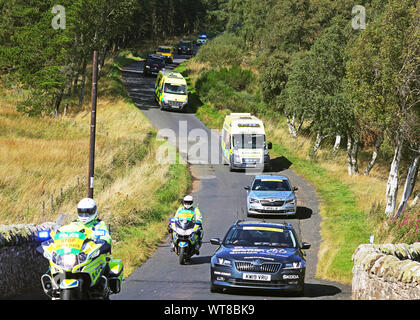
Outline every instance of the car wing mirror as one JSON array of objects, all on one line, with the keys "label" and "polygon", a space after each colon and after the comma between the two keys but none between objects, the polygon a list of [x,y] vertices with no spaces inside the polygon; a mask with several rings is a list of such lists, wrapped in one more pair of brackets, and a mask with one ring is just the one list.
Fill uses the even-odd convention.
[{"label": "car wing mirror", "polygon": [[218,238],[212,238],[211,240],[210,238],[210,243],[214,245],[219,245],[220,247],[221,243],[221,240]]},{"label": "car wing mirror", "polygon": [[298,187],[293,187],[292,189],[293,191],[297,191],[298,189]]},{"label": "car wing mirror", "polygon": [[246,190],[250,190],[250,186],[245,186],[244,189]]},{"label": "car wing mirror", "polygon": [[301,247],[301,249],[308,249],[312,246],[310,244],[306,242],[302,242]]},{"label": "car wing mirror", "polygon": [[272,143],[270,142],[268,142],[267,148],[270,149],[272,149]]}]

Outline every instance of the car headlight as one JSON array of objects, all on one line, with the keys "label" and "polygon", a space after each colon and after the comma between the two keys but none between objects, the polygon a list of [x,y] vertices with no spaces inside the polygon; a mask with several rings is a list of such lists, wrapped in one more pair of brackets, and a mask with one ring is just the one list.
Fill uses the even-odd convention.
[{"label": "car headlight", "polygon": [[168,102],[167,98],[163,98],[163,102],[166,104],[168,104]]},{"label": "car headlight", "polygon": [[259,199],[253,198],[249,198],[249,202],[252,203],[259,203]]},{"label": "car headlight", "polygon": [[290,200],[286,200],[285,203],[288,204],[295,204],[295,199],[288,199]]},{"label": "car headlight", "polygon": [[270,152],[266,149],[264,149],[264,155],[268,155],[269,153]]},{"label": "car headlight", "polygon": [[235,151],[233,152],[234,162],[238,163],[242,162],[241,161],[240,155],[236,152]]},{"label": "car headlight", "polygon": [[301,269],[302,267],[302,263],[300,260],[299,262],[285,263],[284,267],[282,268],[285,269]]},{"label": "car headlight", "polygon": [[216,264],[224,266],[231,267],[232,265],[231,261],[223,258],[218,258],[217,257]]},{"label": "car headlight", "polygon": [[150,66],[146,65],[146,68],[150,68]]}]

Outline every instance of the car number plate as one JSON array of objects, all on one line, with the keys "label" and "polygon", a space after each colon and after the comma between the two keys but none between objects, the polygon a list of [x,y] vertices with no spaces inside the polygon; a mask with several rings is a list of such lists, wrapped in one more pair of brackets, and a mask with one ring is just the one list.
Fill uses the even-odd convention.
[{"label": "car number plate", "polygon": [[243,279],[248,280],[266,281],[271,281],[271,275],[261,274],[247,273],[243,273]]}]

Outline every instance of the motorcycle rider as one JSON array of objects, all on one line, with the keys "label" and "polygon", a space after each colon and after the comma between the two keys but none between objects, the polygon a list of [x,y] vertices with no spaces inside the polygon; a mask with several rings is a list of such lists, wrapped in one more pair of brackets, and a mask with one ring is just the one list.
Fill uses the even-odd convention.
[{"label": "motorcycle rider", "polygon": [[93,234],[92,240],[99,243],[103,241],[104,245],[103,251],[111,253],[111,243],[112,239],[108,227],[105,222],[99,219],[98,216],[97,204],[93,199],[89,198],[83,198],[78,204],[77,208],[78,218],[78,222],[82,224],[93,231],[92,236]]},{"label": "motorcycle rider", "polygon": [[[183,205],[178,208],[174,218],[178,219],[180,213],[187,211],[193,216],[191,220],[195,222],[195,228],[197,228],[198,241],[197,246],[195,249],[197,255],[199,255],[199,250],[201,247],[203,235],[202,220],[202,216],[200,211],[197,206],[193,206],[194,198],[190,195],[186,195],[183,199]],[[174,251],[174,246],[172,234],[172,229],[168,225],[168,231],[171,236],[170,238],[171,246],[171,250]]]},{"label": "motorcycle rider", "polygon": [[[101,251],[103,253],[107,253],[111,254],[111,243],[112,239],[108,227],[105,222],[98,218],[98,212],[96,203],[93,199],[89,198],[84,198],[78,203],[77,208],[78,220],[75,221],[75,223],[80,223],[84,225],[84,227],[88,228],[93,231],[90,238],[96,243],[102,244]],[[103,274],[108,278],[109,274],[109,267],[108,262]],[[107,261],[111,260],[107,257]]]}]

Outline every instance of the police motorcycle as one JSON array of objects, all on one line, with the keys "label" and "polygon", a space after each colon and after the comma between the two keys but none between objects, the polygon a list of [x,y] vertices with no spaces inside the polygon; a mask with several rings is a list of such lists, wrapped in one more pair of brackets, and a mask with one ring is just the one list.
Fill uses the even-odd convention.
[{"label": "police motorcycle", "polygon": [[106,254],[109,252],[109,244],[103,240],[92,240],[92,234],[99,237],[96,233],[88,228],[84,228],[84,224],[72,223],[67,224],[70,220],[69,215],[62,215],[57,219],[55,227],[51,231],[45,230],[38,232],[38,238],[42,241],[40,246],[37,247],[37,251],[42,254],[49,262],[49,270],[41,276],[41,283],[45,294],[53,300],[101,299],[105,300],[109,299],[110,294],[115,294],[120,292],[123,279],[123,264],[121,259],[114,259]]},{"label": "police motorcycle", "polygon": [[181,216],[179,218],[170,218],[170,228],[172,231],[172,237],[170,240],[173,247],[174,252],[178,255],[180,264],[183,265],[189,262],[192,256],[198,252],[200,246],[199,241],[199,235],[198,233],[200,225],[196,223],[192,220]]}]

